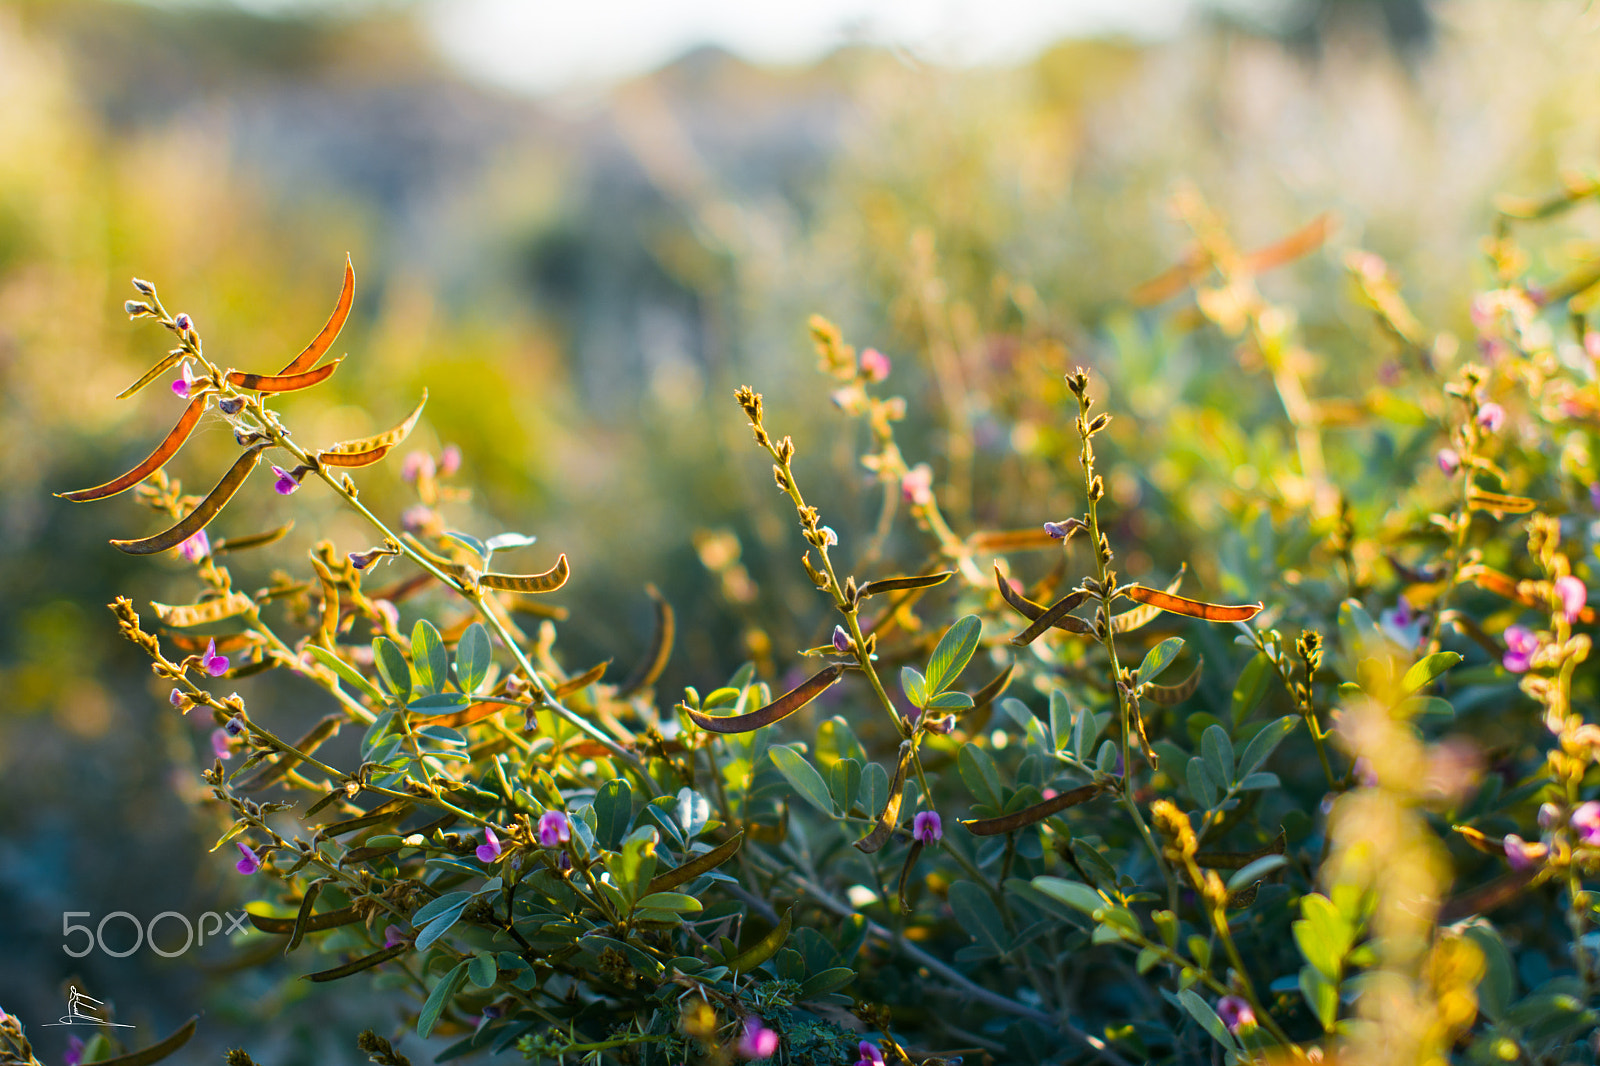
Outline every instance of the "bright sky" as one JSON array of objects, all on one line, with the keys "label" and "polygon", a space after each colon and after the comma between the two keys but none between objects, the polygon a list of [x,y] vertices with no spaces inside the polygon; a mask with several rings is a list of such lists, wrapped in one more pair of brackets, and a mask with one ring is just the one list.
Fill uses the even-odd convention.
[{"label": "bright sky", "polygon": [[848,42],[898,47],[914,58],[961,65],[1011,62],[1028,57],[1062,37],[1114,32],[1143,36],[1162,35],[1175,31],[1193,6],[1192,0],[437,0],[427,8],[426,18],[445,54],[471,75],[515,89],[540,94],[597,88],[660,66],[698,44],[717,44],[753,61],[784,64],[811,61]]}]

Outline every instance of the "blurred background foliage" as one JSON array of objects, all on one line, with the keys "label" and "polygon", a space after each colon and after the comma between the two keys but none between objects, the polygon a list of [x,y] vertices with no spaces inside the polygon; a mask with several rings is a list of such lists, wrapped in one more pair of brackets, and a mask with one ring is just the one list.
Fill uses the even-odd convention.
[{"label": "blurred background foliage", "polygon": [[[1400,356],[1355,297],[1340,252],[1362,246],[1386,258],[1422,320],[1469,338],[1468,299],[1488,279],[1479,246],[1498,192],[1541,192],[1600,152],[1596,16],[1581,3],[1265,3],[1195,18],[1170,41],[1063,41],[1015,68],[951,71],[856,47],[804,68],[764,69],[709,47],[578,106],[555,106],[482,86],[437,57],[411,4],[358,4],[273,17],[216,3],[161,6],[91,0],[9,0],[0,10],[0,665],[0,1005],[51,1018],[68,978],[114,991],[123,1018],[164,1031],[196,1007],[213,1012],[202,1041],[245,1030],[262,1061],[341,1061],[356,1053],[323,1023],[361,1010],[359,989],[315,996],[257,973],[227,983],[189,958],[66,959],[57,928],[62,910],[200,913],[238,902],[193,807],[199,728],[174,717],[101,606],[117,593],[156,598],[178,569],[120,557],[104,541],[154,528],[128,500],[82,508],[51,497],[132,465],[178,412],[166,390],[113,400],[167,345],[159,330],[121,315],[130,275],[155,280],[171,309],[189,311],[223,364],[273,370],[313,335],[332,305],[344,252],[356,262],[359,301],[338,346],[352,358],[330,387],[285,404],[299,435],[328,441],[389,425],[430,389],[415,448],[459,444],[478,495],[449,516],[461,529],[538,533],[537,567],[566,551],[574,568],[560,640],[573,664],[612,656],[623,673],[646,652],[652,581],[680,611],[679,646],[661,689],[716,683],[748,656],[749,619],[761,620],[781,671],[824,633],[825,616],[797,565],[794,534],[731,396],[746,381],[765,392],[770,423],[795,436],[809,493],[840,528],[870,528],[878,495],[855,461],[864,438],[833,406],[804,331],[810,312],[828,314],[854,343],[883,349],[914,414],[898,436],[909,462],[931,461],[957,532],[1028,524],[1075,510],[1076,450],[1059,376],[1075,362],[1096,367],[1115,398],[1109,475],[1129,577],[1167,578],[1186,560],[1210,591],[1274,600],[1286,580],[1271,558],[1250,564],[1240,529],[1324,537],[1284,466],[1295,445],[1270,382],[1180,307],[1139,308],[1129,294],[1179,260],[1190,236],[1170,207],[1182,181],[1199,190],[1247,249],[1281,238],[1326,211],[1338,218],[1328,249],[1260,279],[1269,299],[1299,308],[1316,396],[1366,399]],[[1324,435],[1330,470],[1377,527],[1431,430],[1401,425]],[[292,543],[367,547],[364,531],[306,492]],[[210,486],[234,444],[215,421],[169,470],[196,490]],[[1589,207],[1550,235],[1522,237],[1552,263],[1600,235]],[[277,524],[280,500],[255,490],[230,511],[228,533]],[[408,503],[396,463],[361,478],[367,497],[392,515]],[[719,582],[704,565],[737,550],[749,581]],[[262,1043],[262,1022],[298,994],[305,1000]],[[271,690],[309,721],[308,694],[286,685]]]}]

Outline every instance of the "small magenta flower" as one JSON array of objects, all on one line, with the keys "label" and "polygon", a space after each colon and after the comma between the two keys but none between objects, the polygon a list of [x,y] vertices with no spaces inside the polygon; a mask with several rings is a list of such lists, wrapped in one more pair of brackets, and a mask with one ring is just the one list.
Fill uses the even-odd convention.
[{"label": "small magenta flower", "polygon": [[906,502],[924,506],[933,501],[932,482],[932,468],[926,463],[920,463],[905,474],[901,480],[902,499]]},{"label": "small magenta flower", "polygon": [[1577,621],[1587,602],[1587,590],[1583,582],[1575,576],[1566,575],[1557,579],[1554,584],[1557,595],[1561,602],[1566,619],[1569,623]]},{"label": "small magenta flower", "polygon": [[743,1032],[738,1043],[738,1052],[741,1057],[748,1059],[766,1059],[776,1053],[779,1043],[779,1036],[777,1032],[766,1027],[761,1019],[753,1016],[745,1018]]},{"label": "small magenta flower", "polygon": [[1548,848],[1542,843],[1531,843],[1514,834],[1508,834],[1504,837],[1503,844],[1508,863],[1513,870],[1525,870],[1530,868],[1546,856]]},{"label": "small magenta flower", "polygon": [[1574,810],[1570,820],[1571,827],[1577,832],[1579,842],[1588,845],[1600,845],[1600,802],[1588,801],[1581,804]]},{"label": "small magenta flower", "polygon": [[63,1056],[64,1066],[80,1066],[85,1048],[85,1044],[83,1040],[73,1034],[69,1039],[69,1046]]},{"label": "small magenta flower", "polygon": [[861,370],[868,380],[875,383],[882,382],[888,377],[891,370],[891,363],[889,358],[875,348],[868,348],[861,353],[859,360]]},{"label": "small magenta flower", "polygon": [[189,398],[196,380],[192,372],[189,360],[185,358],[180,365],[180,377],[172,383],[172,391],[181,398]]},{"label": "small magenta flower", "polygon": [[206,532],[202,528],[180,544],[177,549],[182,556],[191,563],[197,564],[211,554],[211,546]]},{"label": "small magenta flower", "polygon": [[913,840],[924,845],[930,845],[942,839],[942,820],[936,811],[924,811],[916,814],[913,823]]},{"label": "small magenta flower", "polygon": [[1246,1028],[1254,1028],[1258,1023],[1249,1003],[1241,997],[1229,995],[1221,998],[1217,1003],[1216,1012],[1231,1033],[1236,1035]]},{"label": "small magenta flower", "polygon": [[1526,672],[1531,664],[1531,658],[1538,648],[1538,640],[1533,632],[1522,626],[1509,626],[1504,633],[1507,650],[1502,661],[1507,670],[1516,673]]},{"label": "small magenta flower", "polygon": [[174,324],[181,332],[188,332],[193,330],[193,321],[190,315],[184,312],[180,312],[174,319]]},{"label": "small magenta flower", "polygon": [[432,509],[424,505],[418,504],[404,510],[401,514],[401,520],[403,528],[410,532],[419,532],[437,521],[437,516]]},{"label": "small magenta flower", "polygon": [[169,698],[169,701],[175,708],[186,711],[189,703],[188,697],[178,688],[172,688]]},{"label": "small magenta flower", "polygon": [[409,482],[415,482],[421,477],[433,478],[435,471],[435,465],[432,457],[422,452],[411,452],[405,458],[402,465],[401,474],[402,480]]},{"label": "small magenta flower", "polygon": [[1454,449],[1446,447],[1439,450],[1436,460],[1441,471],[1448,476],[1453,476],[1459,471],[1461,464],[1459,453]]},{"label": "small magenta flower", "polygon": [[214,677],[220,677],[228,671],[231,661],[225,656],[217,652],[215,638],[211,638],[203,657],[203,667],[207,674]]},{"label": "small magenta flower", "polygon": [[569,819],[564,812],[551,810],[544,813],[537,824],[537,835],[540,845],[546,848],[555,848],[571,840],[571,829]]},{"label": "small magenta flower", "polygon": [[479,860],[486,863],[491,863],[497,860],[503,853],[503,849],[492,827],[485,826],[485,842],[476,848],[476,854]]},{"label": "small magenta flower", "polygon": [[450,444],[443,449],[437,461],[437,473],[443,477],[451,477],[460,470],[462,463],[462,454],[458,446]]},{"label": "small magenta flower", "polygon": [[831,638],[832,645],[839,654],[846,654],[850,651],[852,643],[849,633],[840,625],[836,625]]},{"label": "small magenta flower", "polygon": [[858,1043],[858,1059],[852,1066],[884,1066],[884,1058],[877,1045],[869,1041],[863,1040]]},{"label": "small magenta flower", "polygon": [[1536,819],[1541,829],[1549,830],[1555,827],[1560,821],[1562,812],[1560,807],[1554,803],[1548,802],[1541,804]]},{"label": "small magenta flower", "polygon": [[212,731],[210,738],[212,748],[216,757],[222,760],[231,760],[232,752],[229,735],[224,729],[219,728]]},{"label": "small magenta flower", "polygon": [[261,863],[259,856],[247,845],[241,842],[235,842],[243,856],[235,866],[239,874],[250,875],[255,873],[260,869]]},{"label": "small magenta flower", "polygon": [[384,939],[384,947],[389,948],[394,947],[405,940],[405,935],[400,929],[398,923],[392,923],[386,927]]},{"label": "small magenta flower", "polygon": [[293,473],[273,464],[272,469],[276,479],[274,486],[275,490],[278,494],[286,496],[295,492],[299,486],[299,480]]},{"label": "small magenta flower", "polygon": [[246,727],[242,715],[235,714],[226,721],[221,728],[229,738],[238,738],[246,733]]},{"label": "small magenta flower", "polygon": [[1503,407],[1497,403],[1488,402],[1481,405],[1476,418],[1476,422],[1479,427],[1489,433],[1498,433],[1505,423],[1506,413]]}]

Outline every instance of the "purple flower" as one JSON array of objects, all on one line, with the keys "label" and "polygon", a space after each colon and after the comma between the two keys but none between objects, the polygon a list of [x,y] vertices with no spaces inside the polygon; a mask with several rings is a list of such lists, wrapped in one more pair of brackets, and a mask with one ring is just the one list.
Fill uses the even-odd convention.
[{"label": "purple flower", "polygon": [[930,845],[942,839],[942,824],[939,814],[933,811],[924,811],[916,814],[913,823],[913,840],[924,845]]},{"label": "purple flower", "polygon": [[1595,510],[1600,510],[1600,480],[1589,484],[1588,489],[1588,493],[1591,505]]},{"label": "purple flower", "polygon": [[1577,833],[1579,842],[1589,845],[1600,845],[1600,802],[1588,801],[1581,804],[1573,811],[1570,821],[1571,826]]},{"label": "purple flower", "polygon": [[398,628],[400,620],[398,609],[391,600],[381,598],[373,601],[374,610],[384,619],[389,628]]},{"label": "purple flower", "polygon": [[905,502],[921,505],[925,505],[933,501],[932,482],[932,468],[926,463],[921,463],[908,471],[901,479],[901,487],[902,497]]},{"label": "purple flower", "polygon": [[380,554],[378,548],[367,552],[351,552],[346,555],[355,569],[362,570],[369,566]]},{"label": "purple flower", "polygon": [[1522,626],[1510,626],[1503,632],[1507,650],[1502,661],[1507,670],[1516,673],[1526,672],[1531,664],[1531,658],[1539,646],[1537,638],[1533,632]]},{"label": "purple flower", "polygon": [[1459,471],[1461,463],[1459,454],[1456,450],[1447,447],[1439,450],[1436,459],[1438,466],[1445,475],[1453,476]]},{"label": "purple flower", "polygon": [[220,677],[228,671],[230,664],[228,657],[217,652],[215,638],[211,638],[203,657],[203,667],[207,674],[213,677]]},{"label": "purple flower", "polygon": [[1513,870],[1525,870],[1530,868],[1545,856],[1547,849],[1544,844],[1527,842],[1515,834],[1508,834],[1504,837],[1503,845],[1507,860]]},{"label": "purple flower", "polygon": [[858,1059],[853,1066],[884,1066],[884,1058],[877,1045],[869,1041],[863,1040],[858,1043]]},{"label": "purple flower", "polygon": [[1069,519],[1064,522],[1045,521],[1043,528],[1047,535],[1054,539],[1066,539],[1075,529],[1081,528],[1082,523],[1075,519]]},{"label": "purple flower", "polygon": [[223,724],[222,729],[230,738],[236,738],[242,736],[246,731],[246,726],[242,715],[236,714],[231,717]]},{"label": "purple flower", "polygon": [[181,555],[191,563],[198,564],[212,552],[208,536],[203,529],[198,531],[179,545],[177,549]]},{"label": "purple flower", "polygon": [[850,651],[852,643],[849,633],[840,625],[836,625],[831,638],[831,642],[835,650],[842,655]]},{"label": "purple flower", "polygon": [[745,1018],[743,1032],[738,1043],[738,1053],[744,1059],[761,1059],[769,1057],[776,1053],[779,1043],[779,1036],[777,1032],[766,1027],[760,1018],[752,1016]]},{"label": "purple flower", "polygon": [[244,402],[242,397],[231,397],[218,400],[218,406],[221,412],[226,415],[237,415],[242,408]]},{"label": "purple flower", "polygon": [[424,476],[430,479],[434,476],[435,470],[434,459],[425,453],[419,452],[412,452],[407,455],[402,463],[401,476],[404,481],[413,482]]},{"label": "purple flower", "polygon": [[1249,1003],[1241,997],[1230,995],[1221,998],[1217,1003],[1216,1012],[1231,1033],[1237,1034],[1243,1029],[1256,1026],[1257,1020]]},{"label": "purple flower", "polygon": [[225,730],[219,728],[212,731],[210,738],[212,748],[217,758],[224,760],[230,760],[232,756],[229,736]]},{"label": "purple flower", "polygon": [[1557,579],[1554,584],[1556,594],[1561,602],[1564,615],[1569,623],[1577,621],[1587,602],[1587,590],[1583,582],[1575,576],[1566,575]]},{"label": "purple flower", "polygon": [[276,478],[274,486],[275,490],[278,494],[286,496],[295,492],[299,486],[299,480],[293,473],[274,464],[271,468]]},{"label": "purple flower", "polygon": [[443,449],[437,461],[437,471],[440,476],[449,477],[458,472],[462,463],[462,453],[456,445],[450,444]]},{"label": "purple flower", "polygon": [[931,718],[925,727],[928,732],[939,735],[949,735],[956,726],[956,719],[954,715],[946,715],[938,718]]},{"label": "purple flower", "polygon": [[260,869],[261,862],[259,857],[248,845],[237,841],[236,845],[242,853],[242,857],[236,865],[236,869],[240,874],[249,875],[253,874]]},{"label": "purple flower", "polygon": [[85,1045],[84,1041],[72,1034],[69,1038],[69,1046],[63,1057],[64,1066],[77,1066],[81,1063]]},{"label": "purple flower", "polygon": [[1488,433],[1497,433],[1503,427],[1506,417],[1506,413],[1503,407],[1497,403],[1487,402],[1480,406],[1476,419],[1477,425]]},{"label": "purple flower", "polygon": [[1555,827],[1560,821],[1562,812],[1561,808],[1554,803],[1547,802],[1540,805],[1537,817],[1538,825],[1544,830],[1549,830]]},{"label": "purple flower", "polygon": [[387,948],[391,948],[404,941],[405,935],[401,930],[398,923],[392,923],[385,928],[384,945]]},{"label": "purple flower", "polygon": [[174,319],[174,323],[178,330],[185,332],[193,330],[193,321],[190,315],[184,312],[180,312]]},{"label": "purple flower", "polygon": [[172,383],[172,391],[181,398],[189,398],[196,379],[194,377],[191,369],[189,360],[185,359],[181,362],[180,367],[181,376]]},{"label": "purple flower", "polygon": [[571,840],[571,829],[569,819],[565,813],[553,810],[544,812],[537,825],[537,834],[539,842],[544,848],[555,848]]},{"label": "purple flower", "polygon": [[181,709],[185,709],[188,702],[188,698],[178,687],[171,690],[169,701],[175,708]]},{"label": "purple flower", "polygon": [[1377,787],[1379,783],[1379,778],[1370,761],[1364,756],[1357,756],[1352,765],[1351,774],[1352,778],[1364,787],[1373,788]]},{"label": "purple flower", "polygon": [[484,833],[485,842],[476,848],[476,855],[479,860],[485,863],[491,863],[497,860],[504,851],[492,827],[486,825]]},{"label": "purple flower", "polygon": [[861,353],[859,361],[861,370],[868,380],[875,383],[885,381],[891,370],[891,363],[888,357],[876,349],[870,347]]}]

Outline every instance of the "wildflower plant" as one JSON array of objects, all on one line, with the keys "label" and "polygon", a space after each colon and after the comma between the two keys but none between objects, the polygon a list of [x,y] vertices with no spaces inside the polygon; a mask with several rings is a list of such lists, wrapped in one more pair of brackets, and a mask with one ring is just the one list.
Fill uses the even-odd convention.
[{"label": "wildflower plant", "polygon": [[[1197,245],[1181,266],[1135,295],[1149,305],[1192,292],[1188,324],[1266,382],[1277,440],[1250,524],[1186,555],[1158,552],[1124,473],[1145,455],[1147,428],[1110,404],[1125,383],[1057,358],[1040,393],[1057,403],[1052,475],[1071,506],[997,525],[897,434],[914,412],[894,388],[910,359],[855,349],[823,318],[810,334],[841,421],[859,420],[872,518],[856,524],[839,481],[815,478],[754,387],[735,393],[764,471],[796,521],[785,543],[814,592],[810,645],[671,696],[657,692],[678,623],[658,593],[653,644],[627,679],[565,660],[559,612],[537,605],[568,582],[568,556],[526,574],[501,565],[535,538],[452,529],[470,456],[413,456],[396,472],[418,499],[398,520],[376,514],[360,490],[422,418],[421,403],[387,433],[315,447],[291,432],[273,397],[323,383],[341,363],[324,360],[352,308],[352,270],[321,334],[278,374],[245,373],[211,361],[189,316],[171,316],[145,281],[126,310],[168,328],[177,343],[126,395],[169,375],[188,406],[151,457],[115,481],[64,496],[85,503],[132,489],[169,527],[116,548],[184,559],[199,590],[180,604],[112,604],[122,634],[146,652],[175,713],[210,715],[214,758],[204,774],[261,932],[280,938],[293,971],[315,983],[372,980],[445,1059],[514,1050],[542,1062],[731,1063],[1572,1061],[1597,1025],[1596,897],[1586,883],[1600,867],[1600,743],[1591,652],[1593,430],[1600,395],[1588,309],[1600,282],[1591,265],[1536,287],[1512,235],[1520,216],[1550,217],[1600,193],[1600,184],[1580,179],[1547,204],[1509,205],[1489,251],[1496,286],[1471,309],[1482,361],[1461,360],[1406,307],[1399,280],[1370,252],[1346,257],[1353,292],[1406,365],[1352,410],[1318,394],[1317,366],[1291,312],[1266,298],[1255,276],[1316,250],[1332,231],[1325,219],[1271,248],[1244,254],[1193,189],[1177,198]],[[279,495],[327,491],[371,526],[363,544],[315,543],[301,568],[248,592],[224,565],[287,534],[226,530],[225,508],[264,460]],[[214,490],[197,499],[163,471],[205,413],[231,425],[240,453]],[[281,709],[224,689],[270,669],[323,692],[333,710],[300,736],[286,737]],[[1401,493],[1331,431],[1351,426],[1404,439]],[[0,1016],[2,1046],[32,1060],[15,1020]],[[359,1038],[374,1061],[400,1061],[388,1037]],[[738,555],[699,546],[728,585]],[[359,732],[350,758],[325,754]]]}]

